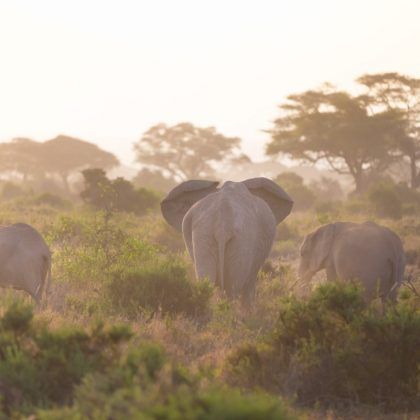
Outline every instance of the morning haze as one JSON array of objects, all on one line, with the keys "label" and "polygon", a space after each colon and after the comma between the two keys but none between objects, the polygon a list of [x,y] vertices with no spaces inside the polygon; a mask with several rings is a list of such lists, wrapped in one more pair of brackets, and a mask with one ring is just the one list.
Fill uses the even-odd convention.
[{"label": "morning haze", "polygon": [[316,87],[327,81],[344,88],[351,88],[354,78],[368,72],[396,71],[415,76],[420,66],[420,57],[417,50],[420,39],[420,29],[417,20],[420,7],[417,1],[361,1],[346,2],[324,1],[166,1],[143,2],[133,1],[75,1],[68,3],[41,0],[35,3],[28,1],[2,2],[0,6],[0,47],[2,62],[0,73],[0,110],[2,117],[0,140],[6,141],[14,137],[28,137],[40,140],[52,138],[61,133],[92,141],[115,154],[126,164],[133,164],[132,144],[151,126],[160,122],[171,124],[187,121],[200,126],[214,126],[226,135],[242,137],[245,151],[259,159],[264,158],[263,149],[268,137],[263,132],[276,116],[278,104],[289,94]]},{"label": "morning haze", "polygon": [[96,0],[67,2],[14,0],[0,4],[0,419],[291,420],[420,419],[420,108],[419,1],[291,1]]}]

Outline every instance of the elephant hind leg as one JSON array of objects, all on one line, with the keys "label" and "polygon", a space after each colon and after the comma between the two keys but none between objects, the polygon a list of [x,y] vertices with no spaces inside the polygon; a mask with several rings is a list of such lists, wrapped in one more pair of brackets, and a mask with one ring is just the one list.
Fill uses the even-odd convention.
[{"label": "elephant hind leg", "polygon": [[194,256],[195,270],[197,279],[201,279],[206,278],[210,280],[212,284],[217,285],[217,260],[214,255],[209,249],[205,249],[194,247]]},{"label": "elephant hind leg", "polygon": [[[240,248],[234,246],[235,244],[229,248],[228,246],[227,256],[225,259],[225,284],[227,293],[230,297],[235,298],[244,296],[247,292],[249,290],[252,296],[252,283],[256,283],[252,277],[252,262],[250,258],[242,257],[240,253]],[[247,288],[250,284],[251,288]]]}]

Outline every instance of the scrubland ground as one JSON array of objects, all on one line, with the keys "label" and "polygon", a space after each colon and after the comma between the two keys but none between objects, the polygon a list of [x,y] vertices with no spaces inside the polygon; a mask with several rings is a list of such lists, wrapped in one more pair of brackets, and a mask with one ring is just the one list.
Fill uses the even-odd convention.
[{"label": "scrubland ground", "polygon": [[[245,309],[237,302],[231,302],[206,282],[196,282],[181,236],[165,224],[157,212],[141,217],[120,213],[108,215],[81,207],[72,210],[10,202],[0,207],[0,224],[22,221],[32,224],[43,234],[53,253],[53,269],[51,294],[41,308],[33,308],[30,299],[22,292],[3,290],[0,299],[0,405],[3,418],[78,419],[88,418],[99,419],[253,419],[420,418],[420,297],[408,286],[400,288],[398,305],[382,314],[377,301],[366,306],[356,285],[326,285],[321,274],[310,284],[300,284],[296,276],[299,245],[305,234],[324,223],[337,220],[363,221],[372,218],[369,214],[352,211],[345,207],[293,214],[280,225],[271,257],[260,272],[255,303],[251,309]],[[415,288],[420,291],[420,217],[413,215],[397,220],[375,218],[378,223],[388,226],[402,237],[409,262],[406,272]]]}]

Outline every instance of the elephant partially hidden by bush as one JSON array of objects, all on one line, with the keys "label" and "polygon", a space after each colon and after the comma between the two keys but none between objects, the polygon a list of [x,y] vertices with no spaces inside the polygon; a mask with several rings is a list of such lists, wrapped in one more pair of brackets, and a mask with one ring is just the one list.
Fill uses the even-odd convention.
[{"label": "elephant partially hidden by bush", "polygon": [[38,305],[40,301],[44,290],[48,288],[50,282],[51,272],[51,254],[48,247],[40,234],[32,227],[24,223],[20,223],[0,228],[0,287],[10,287],[25,291],[31,295]]},{"label": "elephant partially hidden by bush", "polygon": [[401,240],[397,235],[388,228],[380,226],[373,222],[366,222],[361,224],[346,222],[337,222],[322,226],[315,231],[306,236],[300,250],[301,254],[299,272],[301,278],[309,281],[316,272],[325,268],[328,280],[360,281],[365,291],[365,297],[368,302],[379,295],[384,305],[388,299],[395,303],[397,290],[403,281],[405,266],[405,256]]},{"label": "elephant partially hidden by bush", "polygon": [[219,189],[218,182],[201,180],[186,181],[175,187],[161,203],[162,214],[168,223],[183,233],[184,241],[195,266],[196,276],[200,278],[207,278],[226,292],[229,297],[242,297],[246,303],[253,299],[257,274],[264,261],[268,256],[274,240],[276,227],[291,211],[293,202],[287,193],[273,181],[261,177],[239,182],[226,181]]}]

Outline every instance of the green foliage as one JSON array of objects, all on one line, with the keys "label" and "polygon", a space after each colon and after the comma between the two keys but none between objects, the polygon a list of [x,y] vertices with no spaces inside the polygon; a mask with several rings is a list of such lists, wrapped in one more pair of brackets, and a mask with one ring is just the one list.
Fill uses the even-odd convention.
[{"label": "green foliage", "polygon": [[130,339],[133,333],[126,327],[120,326],[105,328],[102,323],[98,323],[89,331],[78,328],[61,327],[55,330],[49,329],[44,323],[33,323],[32,308],[18,302],[10,306],[0,320],[0,371],[1,385],[8,390],[8,395],[0,401],[0,406],[5,414],[18,409],[28,413],[32,406],[48,406],[69,403],[72,399],[75,386],[81,382],[82,378],[90,372],[101,369],[105,370],[120,354],[121,344]]},{"label": "green foliage", "polygon": [[196,317],[205,314],[209,308],[209,301],[214,290],[208,281],[192,281],[188,278],[185,266],[178,261],[173,259],[158,258],[147,263],[142,263],[141,267],[129,270],[123,269],[114,273],[107,287],[107,295],[112,307],[119,312],[133,318],[145,311],[153,313],[160,312],[164,315],[183,314]]},{"label": "green foliage", "polygon": [[121,266],[128,268],[137,266],[140,261],[147,261],[154,257],[158,251],[155,247],[122,229],[115,220],[111,219],[102,213],[98,213],[93,216],[78,217],[60,216],[54,224],[50,226],[46,236],[48,241],[55,248],[55,267],[57,271],[56,280],[72,282],[94,282],[101,285],[108,277],[110,272]]},{"label": "green foliage", "polygon": [[208,385],[196,375],[186,374],[185,370],[175,367],[160,371],[156,380],[151,381],[141,368],[131,365],[129,370],[123,363],[120,368],[107,376],[99,375],[90,375],[78,389],[73,406],[61,409],[40,411],[38,415],[41,420],[85,418],[97,419],[108,418],[149,419],[210,420],[214,419],[249,420],[291,420],[297,418],[279,398],[256,393],[244,393],[234,388],[213,384]]},{"label": "green foliage", "polygon": [[82,172],[85,184],[85,188],[80,194],[83,200],[97,209],[111,211],[121,211],[132,212],[136,214],[143,214],[149,209],[157,207],[160,200],[158,195],[154,192],[143,188],[135,189],[132,183],[122,178],[111,180],[107,178],[105,172],[101,169],[89,169]]},{"label": "green foliage", "polygon": [[290,194],[294,201],[294,210],[305,210],[313,206],[316,198],[315,194],[306,186],[304,185],[302,177],[292,172],[285,172],[280,174],[276,177],[275,181]]},{"label": "green foliage", "polygon": [[210,375],[203,372],[193,372],[177,364],[171,363],[161,346],[151,341],[131,342],[133,334],[126,325],[106,326],[98,321],[89,328],[62,326],[53,329],[43,322],[35,322],[32,318],[31,308],[22,304],[11,305],[0,320],[0,389],[2,393],[0,400],[1,413],[7,418],[20,418],[33,415],[40,419],[124,418],[167,419],[293,419],[297,418],[278,397],[252,392],[244,393],[237,389],[221,384]]},{"label": "green foliage", "polygon": [[420,359],[420,312],[413,304],[403,303],[394,308],[389,308],[384,316],[365,305],[360,291],[352,285],[335,284],[320,286],[306,302],[291,296],[283,301],[278,321],[272,335],[263,348],[252,346],[239,348],[231,355],[229,368],[232,376],[271,389],[278,389],[295,394],[302,404],[314,404],[318,402],[328,405],[336,405],[361,403],[375,405],[380,404],[385,410],[414,409],[418,401],[420,378],[418,363]]},{"label": "green foliage", "polygon": [[18,301],[12,302],[12,303],[4,314],[1,320],[1,326],[4,330],[8,331],[12,331],[17,334],[24,333],[29,329],[32,319],[33,315],[33,311],[31,306],[23,304]]}]

